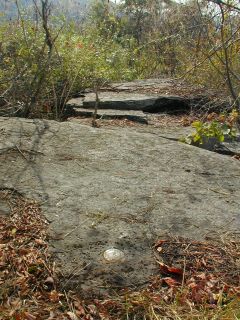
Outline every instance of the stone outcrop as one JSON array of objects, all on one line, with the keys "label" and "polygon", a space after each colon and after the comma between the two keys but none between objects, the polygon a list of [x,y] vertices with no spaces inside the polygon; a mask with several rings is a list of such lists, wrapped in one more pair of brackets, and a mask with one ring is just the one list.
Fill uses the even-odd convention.
[{"label": "stone outcrop", "polygon": [[[136,115],[135,120],[144,119],[144,114],[140,117],[136,113],[140,111],[144,113],[157,113],[180,114],[188,112],[193,109],[197,110],[207,105],[210,107],[209,102],[209,97],[207,94],[196,92],[188,86],[182,84],[178,81],[170,79],[150,79],[146,80],[141,80],[123,83],[114,83],[105,88],[101,88],[99,92],[99,106],[98,108],[100,115],[103,109],[105,118],[114,117],[114,110],[121,111],[123,116],[129,118],[135,113]],[[93,109],[96,102],[96,94],[88,90],[83,92],[74,98],[68,101],[66,108],[67,113],[72,112],[72,114],[76,116],[89,115],[86,111],[86,109]],[[119,118],[119,112],[116,112],[115,117]],[[133,113],[130,115],[129,110]]]},{"label": "stone outcrop", "polygon": [[[0,150],[0,188],[13,188],[27,196],[40,201],[44,213],[50,224],[49,228],[52,250],[64,273],[69,279],[63,284],[66,288],[73,285],[75,289],[87,292],[92,289],[97,293],[103,290],[116,289],[120,287],[137,287],[148,281],[149,277],[158,269],[152,257],[152,243],[158,238],[163,238],[167,233],[198,239],[208,234],[239,231],[240,225],[239,209],[240,205],[240,162],[229,157],[174,141],[190,129],[181,128],[159,129],[147,127],[143,128],[94,128],[73,122],[58,123],[53,121],[30,120],[13,118],[0,118],[1,137]],[[103,255],[104,251],[115,247],[124,253],[125,259],[119,263],[112,264],[105,261]]]}]

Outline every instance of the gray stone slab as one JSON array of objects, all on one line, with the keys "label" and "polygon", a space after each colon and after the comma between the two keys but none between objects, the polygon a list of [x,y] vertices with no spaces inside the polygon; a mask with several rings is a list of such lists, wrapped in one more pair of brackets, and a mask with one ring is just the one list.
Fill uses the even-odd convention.
[{"label": "gray stone slab", "polygon": [[[106,87],[101,88],[99,92],[100,103],[99,104],[99,109],[132,110],[139,110],[152,113],[171,113],[175,114],[184,113],[193,109],[198,110],[201,108],[208,110],[219,110],[227,106],[225,105],[227,104],[211,103],[209,93],[203,92],[203,89],[198,89],[185,84],[175,79],[148,79],[144,80],[137,80],[129,82],[117,83],[110,84]],[[66,114],[70,114],[74,115],[73,109],[80,108],[94,108],[95,104],[96,96],[92,91],[86,90],[86,92],[79,93],[79,97],[74,97],[73,99],[69,100],[66,106]]]},{"label": "gray stone slab", "polygon": [[231,140],[227,140],[226,138],[226,140],[223,144],[224,147],[229,150],[233,153],[240,154],[240,136],[239,134],[236,138],[236,139]]},{"label": "gray stone slab", "polygon": [[[150,95],[138,93],[120,92],[109,92],[111,91],[103,92],[105,91],[99,93],[99,98],[100,100],[98,109],[132,110],[137,111],[140,110],[146,112],[156,113],[161,112],[183,112],[190,109],[191,103],[191,99],[184,98],[179,96],[168,96]],[[94,108],[96,102],[96,97],[94,93],[86,93],[84,97],[75,98],[68,101],[67,108],[90,108]]]},{"label": "gray stone slab", "polygon": [[[106,119],[127,119],[129,120],[147,124],[148,122],[148,118],[147,114],[141,111],[129,110],[123,110],[103,109],[98,109],[97,114],[97,118]],[[94,113],[94,109],[82,108],[74,108],[74,112],[75,116],[81,116],[92,117]]]},{"label": "gray stone slab", "polygon": [[[158,269],[152,255],[151,245],[158,237],[163,238],[166,233],[199,239],[208,234],[240,231],[240,162],[229,157],[167,139],[183,135],[185,129],[181,128],[160,129],[146,128],[94,128],[71,122],[58,123],[53,121],[48,121],[0,118],[1,146],[18,145],[21,150],[34,150],[29,161],[19,152],[1,153],[0,180],[0,187],[11,187],[41,202],[43,211],[50,223],[51,245],[57,260],[61,265],[62,272],[70,278],[63,283],[64,288],[74,285],[74,288],[86,292],[91,289],[96,293],[113,288],[142,286]],[[120,263],[111,264],[105,261],[103,255],[104,251],[113,247],[122,250],[126,259]]]},{"label": "gray stone slab", "polygon": [[116,83],[111,84],[111,88],[122,91],[135,91],[144,89],[153,88],[155,87],[159,89],[163,89],[173,87],[176,85],[176,81],[172,80],[174,79],[166,78],[163,78],[159,79],[145,79],[132,81],[128,82]]},{"label": "gray stone slab", "polygon": [[231,138],[226,135],[225,138],[224,142],[222,142],[220,143],[218,139],[214,137],[203,139],[203,143],[201,144],[192,144],[203,149],[228,155],[240,154],[240,135],[237,135],[237,137]]},{"label": "gray stone slab", "polygon": [[[156,96],[141,94],[136,93],[112,92],[100,92],[99,95],[100,102],[99,109],[105,109],[128,110],[142,110],[146,107],[150,106],[154,104],[157,98]],[[93,108],[95,105],[96,97],[94,93],[86,93],[85,97],[75,98],[70,100],[67,105],[81,108]]]}]

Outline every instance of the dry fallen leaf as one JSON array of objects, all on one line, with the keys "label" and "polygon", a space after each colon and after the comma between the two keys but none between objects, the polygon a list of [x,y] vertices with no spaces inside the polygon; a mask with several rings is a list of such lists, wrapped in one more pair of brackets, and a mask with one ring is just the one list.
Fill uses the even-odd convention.
[{"label": "dry fallen leaf", "polygon": [[167,241],[165,240],[160,240],[156,242],[154,246],[156,248],[160,246]]},{"label": "dry fallen leaf", "polygon": [[69,312],[66,313],[70,320],[79,320],[79,318],[75,315],[77,314],[73,314],[75,313],[69,311]]},{"label": "dry fallen leaf", "polygon": [[46,242],[44,240],[40,239],[36,239],[34,240],[36,244],[41,245],[46,245]]},{"label": "dry fallen leaf", "polygon": [[24,317],[26,317],[22,319],[31,320],[36,320],[37,318],[33,315],[27,312],[24,312]]},{"label": "dry fallen leaf", "polygon": [[54,283],[54,279],[53,278],[49,276],[50,277],[46,277],[48,278],[43,282],[46,284],[48,284],[53,285]]},{"label": "dry fallen leaf", "polygon": [[163,278],[163,282],[164,282],[170,287],[172,287],[180,285],[182,283],[180,283],[172,278],[170,277],[165,277],[167,278]]},{"label": "dry fallen leaf", "polygon": [[174,267],[170,267],[163,263],[159,261],[158,262],[158,263],[160,267],[160,271],[164,274],[174,274],[180,276],[178,275],[182,276],[183,274],[183,270],[179,268]]},{"label": "dry fallen leaf", "polygon": [[51,302],[58,302],[60,297],[59,293],[55,290],[52,290],[49,294],[49,298]]}]

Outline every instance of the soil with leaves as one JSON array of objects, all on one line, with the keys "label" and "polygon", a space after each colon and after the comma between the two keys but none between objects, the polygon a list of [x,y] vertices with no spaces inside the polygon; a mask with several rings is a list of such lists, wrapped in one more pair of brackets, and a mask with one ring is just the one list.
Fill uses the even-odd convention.
[{"label": "soil with leaves", "polygon": [[61,291],[61,276],[59,270],[57,270],[49,252],[47,231],[48,225],[41,212],[39,205],[35,202],[26,198],[12,190],[0,190],[0,197],[3,201],[7,201],[11,209],[11,216],[0,216],[0,320],[39,320],[43,319],[54,320],[68,319],[73,320],[97,320],[144,319],[149,320],[156,319],[220,319],[225,320],[240,319],[240,242],[239,235],[232,235],[228,237],[209,239],[201,242],[175,237],[168,237],[157,241],[153,246],[153,251],[156,261],[159,266],[159,274],[150,279],[147,286],[136,291],[122,290],[117,293],[102,297],[83,298],[74,291]]}]

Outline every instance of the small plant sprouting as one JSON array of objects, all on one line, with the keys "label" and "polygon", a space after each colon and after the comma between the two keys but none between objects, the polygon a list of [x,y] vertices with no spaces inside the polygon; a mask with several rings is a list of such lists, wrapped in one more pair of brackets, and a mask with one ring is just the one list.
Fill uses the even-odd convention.
[{"label": "small plant sprouting", "polygon": [[239,112],[234,108],[229,115],[222,114],[218,116],[216,113],[212,113],[207,117],[208,121],[204,122],[199,120],[192,123],[192,127],[195,128],[195,132],[190,134],[185,137],[180,138],[180,141],[189,144],[200,145],[210,138],[216,138],[219,143],[224,142],[225,138],[227,137],[232,139],[236,138],[237,132],[236,128],[236,124],[239,118]]}]

